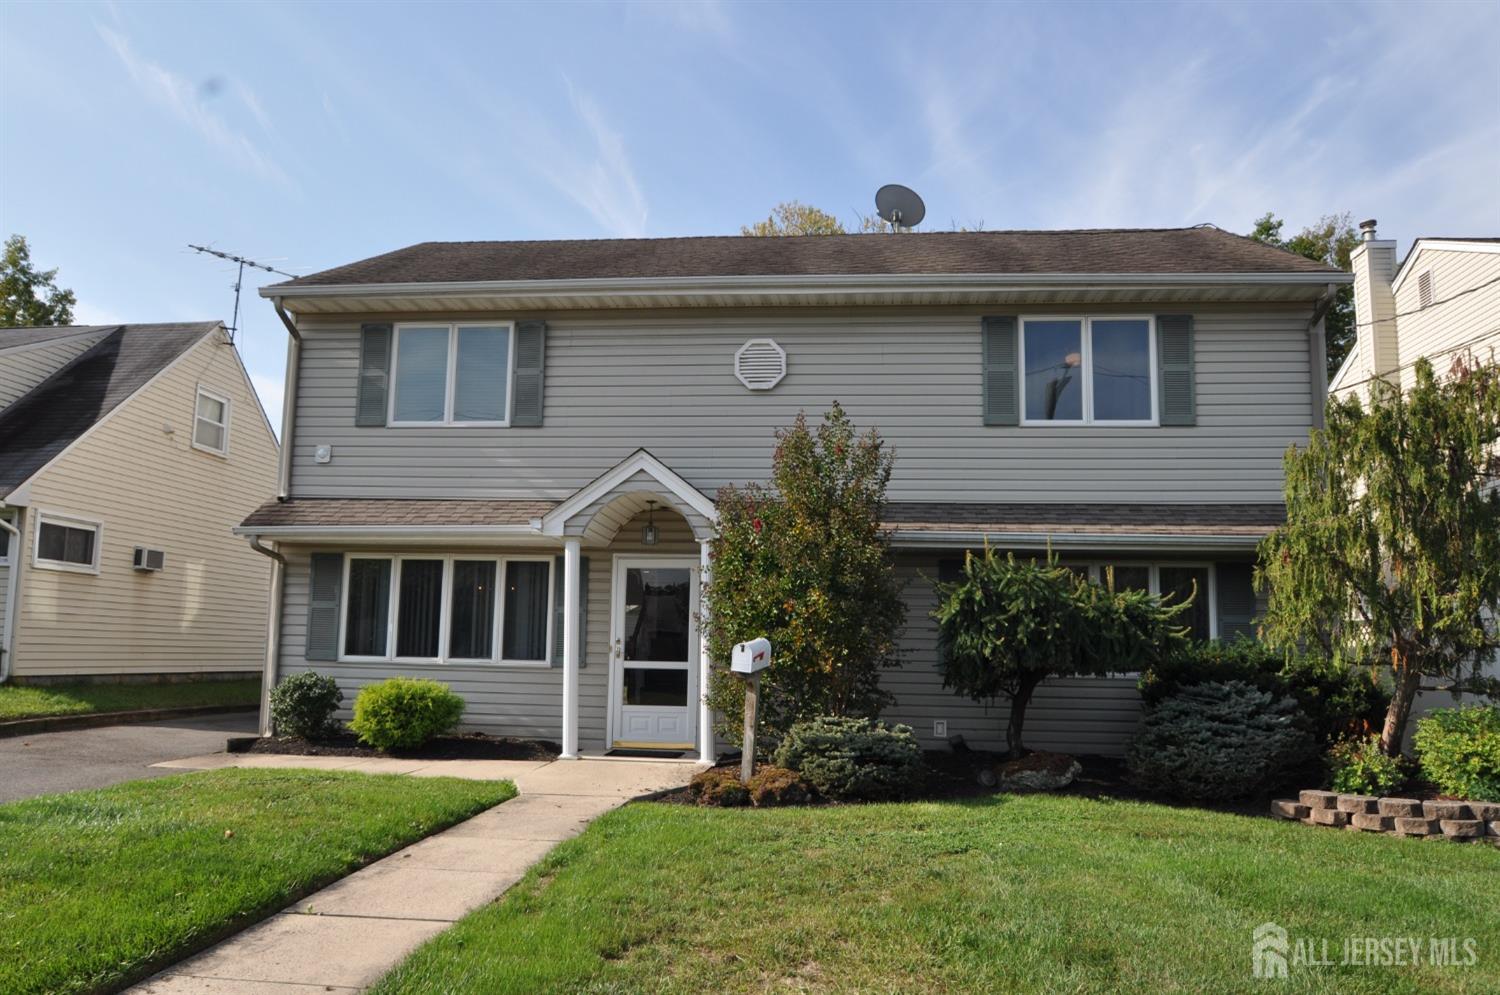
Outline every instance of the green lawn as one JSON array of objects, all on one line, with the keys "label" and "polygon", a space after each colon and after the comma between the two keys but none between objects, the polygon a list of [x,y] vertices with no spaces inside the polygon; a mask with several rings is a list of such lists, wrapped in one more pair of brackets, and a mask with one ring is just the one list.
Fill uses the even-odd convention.
[{"label": "green lawn", "polygon": [[82,684],[41,686],[0,684],[0,721],[51,716],[195,706],[237,706],[258,704],[260,694],[260,679],[137,684]]},{"label": "green lawn", "polygon": [[0,806],[0,993],[109,992],[279,908],[373,859],[515,795],[510,783],[365,775],[328,771],[232,769],[127,783],[107,789],[46,796]]},{"label": "green lawn", "polygon": [[[794,810],[705,810],[666,804],[636,804],[602,817],[580,837],[561,845],[509,894],[424,946],[380,984],[377,995],[435,993],[836,991],[841,992],[1500,991],[1500,855],[1494,848],[1350,833],[1235,815],[1071,797],[1019,796],[982,801]],[[1336,960],[1346,936],[1475,937],[1480,958],[1475,967],[1292,967],[1289,981],[1256,980],[1251,971],[1251,931],[1266,920],[1278,922],[1296,938],[1327,940]]]}]

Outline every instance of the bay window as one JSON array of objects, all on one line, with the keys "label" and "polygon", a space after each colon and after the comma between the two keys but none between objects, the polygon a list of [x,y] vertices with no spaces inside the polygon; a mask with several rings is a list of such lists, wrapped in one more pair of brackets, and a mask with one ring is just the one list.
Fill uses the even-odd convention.
[{"label": "bay window", "polygon": [[1156,425],[1156,366],[1153,319],[1146,317],[1102,318],[1044,318],[1024,318],[1021,323],[1021,411],[1023,424],[1079,424]]},{"label": "bay window", "polygon": [[466,662],[518,665],[548,665],[551,642],[552,593],[552,560],[521,557],[484,558],[416,556],[354,555],[347,558],[344,610],[343,658],[388,660],[435,663]]}]

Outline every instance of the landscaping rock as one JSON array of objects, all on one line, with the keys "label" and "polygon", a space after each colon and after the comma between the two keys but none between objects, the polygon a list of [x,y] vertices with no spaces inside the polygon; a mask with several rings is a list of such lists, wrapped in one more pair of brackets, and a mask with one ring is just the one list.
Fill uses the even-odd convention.
[{"label": "landscaping rock", "polygon": [[1349,824],[1351,814],[1333,809],[1313,809],[1311,816],[1314,824],[1337,827],[1343,827]]},{"label": "landscaping rock", "polygon": [[1353,814],[1358,813],[1373,813],[1377,811],[1377,803],[1378,799],[1374,796],[1347,794],[1340,794],[1337,799],[1336,806],[1338,810]]},{"label": "landscaping rock", "polygon": [[1070,785],[1082,770],[1081,764],[1072,757],[1063,754],[1038,752],[1020,759],[1000,764],[995,769],[998,786],[1002,791],[1054,791]]},{"label": "landscaping rock", "polygon": [[1305,820],[1309,818],[1311,811],[1308,806],[1293,800],[1283,799],[1271,801],[1271,813],[1281,818],[1295,820]]},{"label": "landscaping rock", "polygon": [[1378,810],[1381,815],[1398,818],[1419,818],[1423,816],[1423,803],[1415,799],[1387,797],[1378,799]]},{"label": "landscaping rock", "polygon": [[1500,821],[1500,803],[1494,802],[1482,802],[1470,801],[1468,804],[1474,818],[1487,822],[1493,822]]},{"label": "landscaping rock", "polygon": [[1351,818],[1351,823],[1354,828],[1366,831],[1377,831],[1381,832],[1390,831],[1394,828],[1395,818],[1372,813],[1354,813]]},{"label": "landscaping rock", "polygon": [[1500,838],[1500,820],[1493,820],[1486,823],[1487,835],[1491,837]]},{"label": "landscaping rock", "polygon": [[1450,839],[1457,840],[1477,839],[1484,835],[1485,825],[1481,820],[1457,820],[1445,819],[1440,821],[1440,827],[1444,836]]},{"label": "landscaping rock", "polygon": [[1412,818],[1396,817],[1395,822],[1395,831],[1399,834],[1410,836],[1427,836],[1440,832],[1439,821],[1422,818]]},{"label": "landscaping rock", "polygon": [[1470,820],[1474,818],[1467,804],[1459,801],[1424,801],[1423,806],[1423,814],[1427,819],[1446,820]]},{"label": "landscaping rock", "polygon": [[1331,810],[1336,808],[1338,794],[1334,792],[1314,790],[1304,790],[1299,793],[1299,802],[1313,810]]}]

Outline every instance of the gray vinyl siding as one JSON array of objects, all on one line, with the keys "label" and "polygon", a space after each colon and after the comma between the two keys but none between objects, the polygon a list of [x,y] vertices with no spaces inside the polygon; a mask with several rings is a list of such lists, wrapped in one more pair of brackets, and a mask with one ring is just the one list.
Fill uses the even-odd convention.
[{"label": "gray vinyl siding", "polygon": [[[710,496],[722,485],[766,478],[775,431],[804,410],[818,414],[837,398],[860,426],[877,426],[898,457],[889,493],[891,500],[1270,502],[1282,499],[1281,457],[1289,444],[1305,439],[1312,416],[1305,307],[1244,305],[1195,308],[1197,425],[1171,428],[1005,427],[983,425],[980,312],[753,315],[744,311],[705,316],[548,315],[544,425],[523,430],[479,427],[354,427],[360,320],[306,319],[292,458],[292,495],[299,497],[536,497],[561,499],[642,446]],[[773,337],[788,353],[788,377],[772,391],[749,392],[733,377],[733,354],[748,338]],[[333,461],[315,465],[313,450],[331,444]]]},{"label": "gray vinyl siding", "polygon": [[0,410],[6,408],[76,357],[89,349],[111,330],[106,329],[94,334],[84,334],[60,341],[7,350],[0,352]]},{"label": "gray vinyl siding", "polygon": [[[306,661],[305,646],[310,554],[313,548],[286,548],[288,558],[281,629],[281,674],[285,676],[309,670],[334,676],[346,696],[339,717],[348,721],[358,689],[391,676],[429,677],[448,684],[467,701],[462,728],[495,734],[561,741],[562,667],[503,667],[496,665],[474,665]],[[579,744],[584,751],[601,751],[606,745],[612,568],[614,555],[644,552],[697,555],[699,547],[682,519],[658,509],[654,518],[660,530],[659,544],[647,548],[639,543],[644,514],[626,523],[610,547],[584,550],[589,561],[585,661],[579,684]],[[486,549],[483,555],[537,555],[535,549]],[[425,550],[401,549],[403,555],[418,555]],[[434,555],[460,551],[431,549]]]}]

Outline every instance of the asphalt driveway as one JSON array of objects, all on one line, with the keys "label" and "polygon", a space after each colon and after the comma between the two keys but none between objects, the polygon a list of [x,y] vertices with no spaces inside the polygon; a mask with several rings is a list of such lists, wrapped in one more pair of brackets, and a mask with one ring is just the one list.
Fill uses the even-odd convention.
[{"label": "asphalt driveway", "polygon": [[171,769],[149,767],[158,762],[224,750],[227,736],[255,734],[258,716],[253,712],[203,715],[150,723],[120,725],[0,739],[0,803],[43,794],[109,786],[118,782],[179,773]]}]

